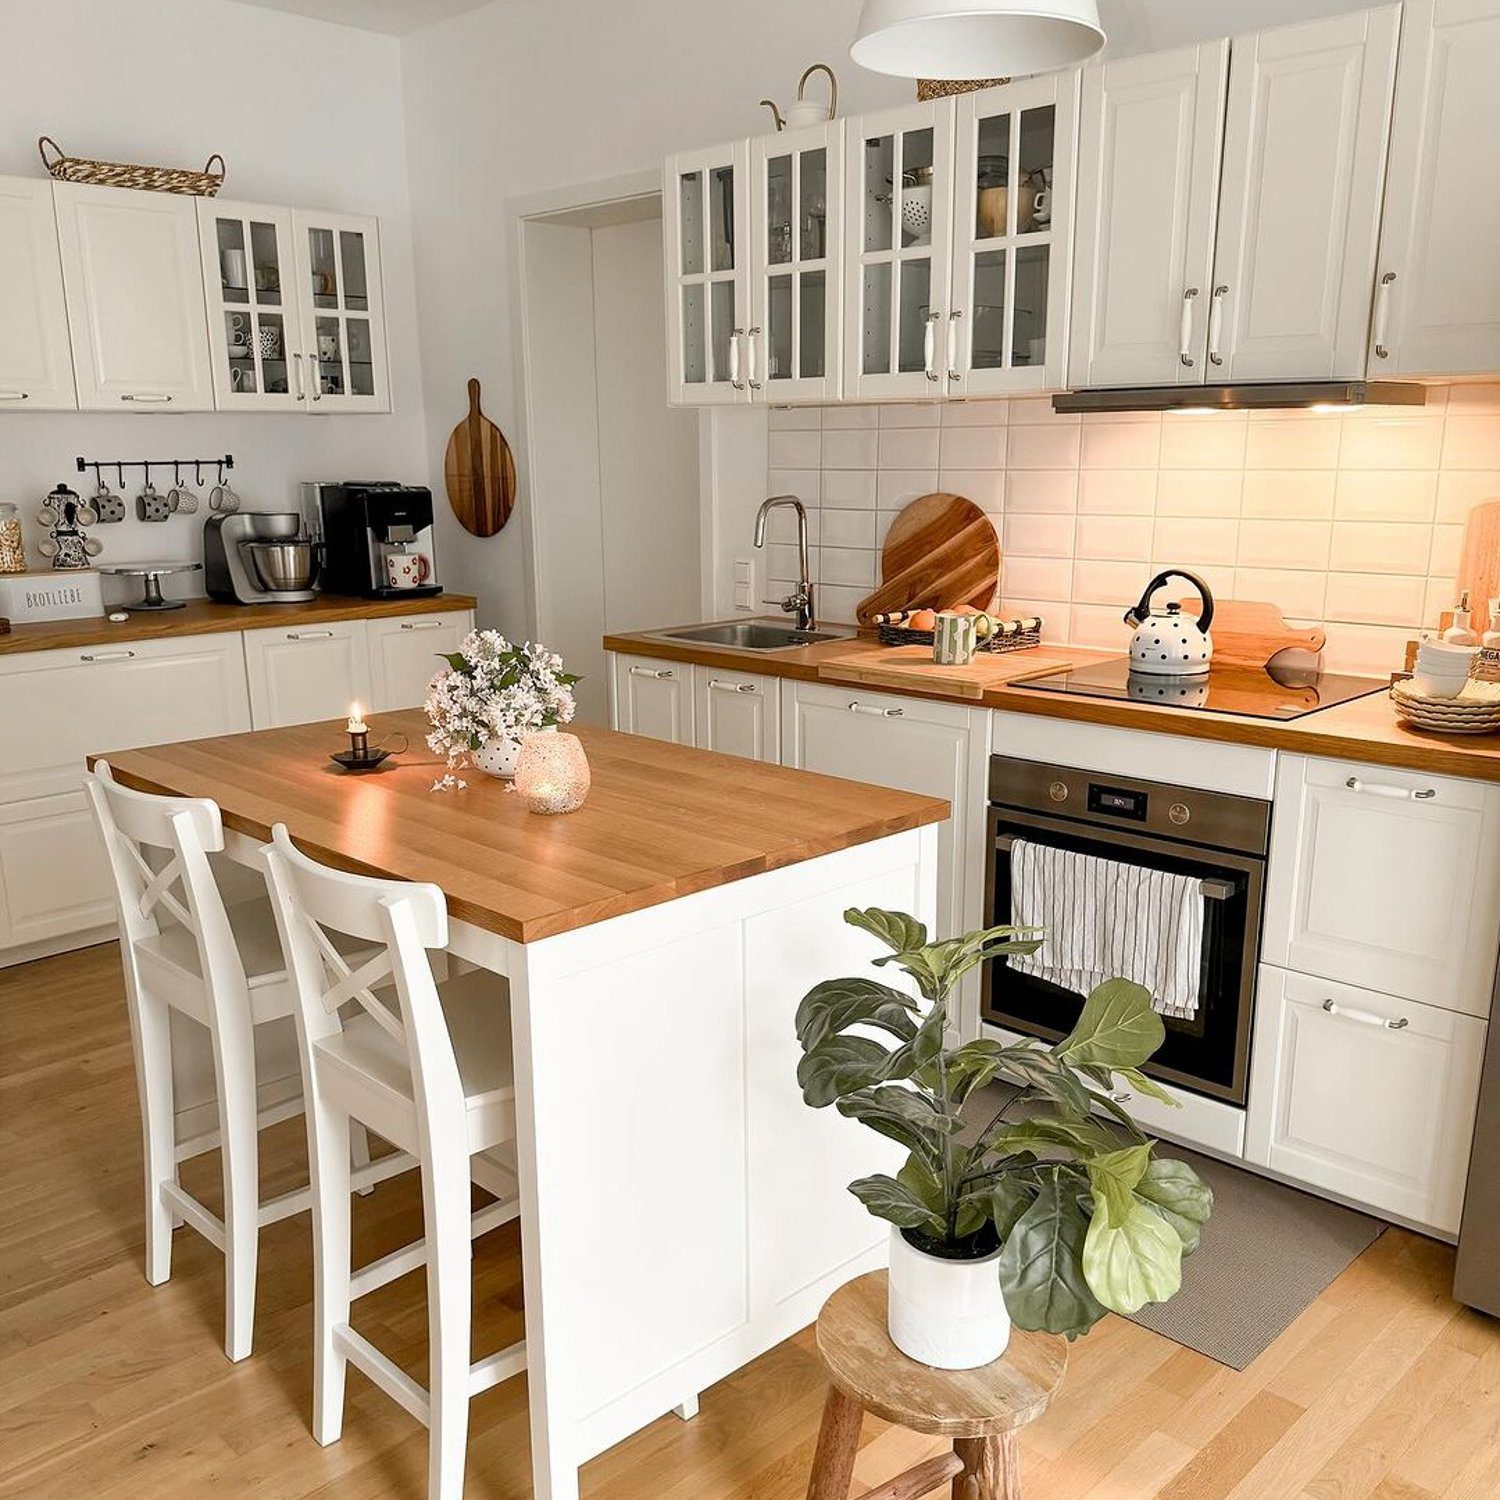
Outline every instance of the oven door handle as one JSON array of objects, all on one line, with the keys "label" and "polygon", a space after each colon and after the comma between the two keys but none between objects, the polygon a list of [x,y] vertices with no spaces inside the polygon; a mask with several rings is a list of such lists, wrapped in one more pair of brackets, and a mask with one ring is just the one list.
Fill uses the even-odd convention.
[{"label": "oven door handle", "polygon": [[[1205,899],[1221,901],[1231,899],[1236,893],[1236,883],[1217,877],[1206,877],[1201,880],[1202,893]],[[1002,852],[1008,851],[1016,841],[1016,835],[1002,834],[995,838],[995,849]]]}]

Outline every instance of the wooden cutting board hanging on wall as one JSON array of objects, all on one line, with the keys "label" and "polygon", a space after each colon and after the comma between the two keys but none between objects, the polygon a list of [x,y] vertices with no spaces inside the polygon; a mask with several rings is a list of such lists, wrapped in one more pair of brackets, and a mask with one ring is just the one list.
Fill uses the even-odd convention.
[{"label": "wooden cutting board hanging on wall", "polygon": [[904,508],[890,528],[881,555],[881,584],[856,607],[859,624],[870,625],[875,614],[922,608],[944,608],[967,602],[980,610],[994,608],[998,592],[1001,548],[993,525],[983,511],[964,497],[942,492],[925,495]]},{"label": "wooden cutting board hanging on wall", "polygon": [[1468,515],[1462,554],[1457,577],[1455,597],[1464,590],[1469,591],[1473,618],[1473,628],[1480,632],[1500,629],[1500,622],[1489,617],[1488,600],[1500,596],[1500,501],[1489,501],[1473,507]]},{"label": "wooden cutting board hanging on wall", "polygon": [[468,380],[469,410],[465,418],[455,427],[447,445],[444,470],[450,504],[461,525],[474,536],[490,537],[503,528],[514,509],[517,477],[513,454],[500,429],[483,414],[480,408],[480,382],[476,379]]}]

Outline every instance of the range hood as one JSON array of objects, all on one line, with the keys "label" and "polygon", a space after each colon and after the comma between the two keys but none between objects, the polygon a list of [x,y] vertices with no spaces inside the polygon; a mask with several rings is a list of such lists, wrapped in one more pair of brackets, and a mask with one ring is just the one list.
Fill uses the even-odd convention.
[{"label": "range hood", "polygon": [[1371,405],[1421,406],[1426,402],[1426,387],[1416,382],[1374,381],[1323,381],[1209,385],[1188,385],[1079,390],[1059,393],[1052,398],[1056,413],[1099,413],[1157,411],[1197,412],[1282,409],[1342,410]]}]

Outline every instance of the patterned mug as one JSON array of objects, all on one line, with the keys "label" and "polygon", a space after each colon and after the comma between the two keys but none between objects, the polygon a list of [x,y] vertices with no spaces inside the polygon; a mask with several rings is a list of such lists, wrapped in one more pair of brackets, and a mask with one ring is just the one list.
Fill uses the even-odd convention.
[{"label": "patterned mug", "polygon": [[936,616],[933,653],[934,662],[943,665],[968,665],[973,659],[978,643],[974,616],[944,611]]}]

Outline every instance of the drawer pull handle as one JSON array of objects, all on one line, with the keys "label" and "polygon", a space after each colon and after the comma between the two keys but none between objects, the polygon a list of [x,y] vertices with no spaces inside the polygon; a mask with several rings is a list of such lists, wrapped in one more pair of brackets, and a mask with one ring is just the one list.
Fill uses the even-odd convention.
[{"label": "drawer pull handle", "polygon": [[1361,1024],[1396,1031],[1409,1027],[1409,1019],[1405,1017],[1389,1019],[1371,1012],[1339,1005],[1332,998],[1322,1001],[1322,1009],[1330,1015],[1347,1019]]},{"label": "drawer pull handle", "polygon": [[152,393],[129,393],[121,395],[120,399],[124,402],[159,404],[170,403],[173,399],[172,394]]},{"label": "drawer pull handle", "polygon": [[901,718],[905,711],[899,707],[887,707],[883,708],[862,704],[857,701],[851,701],[848,705],[848,709],[851,713],[888,718]]},{"label": "drawer pull handle", "polygon": [[0,400],[11,401],[23,401],[29,399],[31,393],[24,391],[0,391]]},{"label": "drawer pull handle", "polygon": [[648,678],[661,680],[674,678],[675,672],[671,669],[652,669],[633,665],[629,670],[631,676]]},{"label": "drawer pull handle", "polygon": [[83,653],[80,657],[81,661],[94,664],[129,659],[133,659],[137,653],[131,650],[114,651],[95,653]]},{"label": "drawer pull handle", "polygon": [[424,621],[422,622],[401,622],[400,629],[404,631],[411,631],[428,630],[442,628],[443,621]]},{"label": "drawer pull handle", "polygon": [[288,632],[286,639],[295,642],[328,639],[334,638],[335,633],[331,630]]},{"label": "drawer pull handle", "polygon": [[1436,798],[1437,792],[1435,788],[1411,789],[1380,783],[1365,783],[1355,776],[1349,776],[1345,784],[1348,789],[1356,793],[1364,793],[1402,800],[1431,800]]},{"label": "drawer pull handle", "polygon": [[757,684],[750,683],[743,683],[737,684],[717,679],[711,679],[708,685],[711,690],[730,692],[742,694],[754,694],[758,692]]}]

